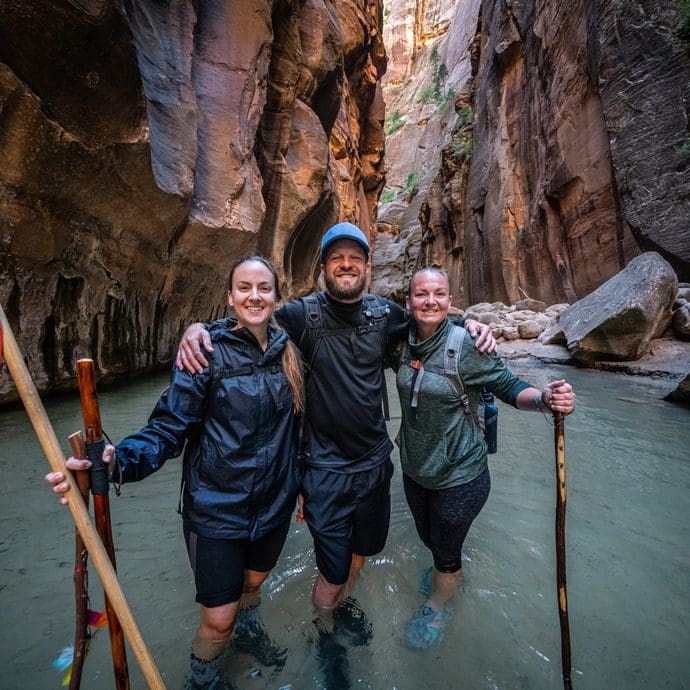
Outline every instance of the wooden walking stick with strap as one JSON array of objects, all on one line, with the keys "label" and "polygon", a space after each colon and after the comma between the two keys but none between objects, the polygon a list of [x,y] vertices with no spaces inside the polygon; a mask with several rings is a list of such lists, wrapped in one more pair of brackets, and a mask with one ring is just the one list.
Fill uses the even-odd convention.
[{"label": "wooden walking stick with strap", "polygon": [[571,655],[566,582],[566,558],[565,535],[566,493],[565,445],[564,428],[564,414],[560,412],[553,412],[557,492],[555,529],[556,543],[557,573],[557,587],[559,616],[561,636],[561,655],[563,683],[565,690],[570,690],[572,686],[571,679]]},{"label": "wooden walking stick with strap", "polygon": [[147,648],[102,542],[93,524],[75,481],[66,466],[63,452],[33,383],[2,307],[0,307],[0,327],[3,332],[3,353],[9,370],[44,452],[53,471],[63,473],[70,488],[68,507],[87,548],[92,561],[110,601],[117,614],[150,690],[165,690],[165,685],[158,669]]},{"label": "wooden walking stick with strap", "polygon": [[[107,469],[101,458],[105,443],[96,391],[94,362],[90,359],[79,359],[77,363],[77,374],[86,438],[87,457],[92,463],[90,478],[91,482],[91,489],[94,499],[94,511],[97,530],[107,551],[114,569],[116,570],[115,553],[112,535],[108,494],[109,488],[109,478]],[[105,602],[116,686],[117,690],[129,690],[129,680],[123,631],[106,593]]]}]

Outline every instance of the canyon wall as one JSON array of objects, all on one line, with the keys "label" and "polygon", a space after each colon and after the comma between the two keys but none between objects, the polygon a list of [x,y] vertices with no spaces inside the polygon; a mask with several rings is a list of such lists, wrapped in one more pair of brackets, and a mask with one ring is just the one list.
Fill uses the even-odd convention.
[{"label": "canyon wall", "polygon": [[[642,251],[656,250],[670,262],[681,281],[690,281],[690,205],[689,51],[675,1],[576,0],[566,5],[550,0],[415,0],[383,3],[379,0],[210,0],[206,2],[135,0],[7,0],[0,5],[0,298],[41,391],[73,387],[75,359],[91,355],[105,377],[148,370],[170,361],[184,324],[224,314],[226,273],[234,258],[259,251],[276,263],[286,295],[296,296],[314,287],[321,231],[337,220],[352,220],[369,233],[375,247],[372,291],[402,299],[408,274],[420,265],[446,266],[457,305],[496,300],[512,303],[524,294],[550,303],[574,300],[592,291]],[[13,399],[13,386],[0,378],[0,401]]]},{"label": "canyon wall", "polygon": [[[8,0],[0,5],[0,298],[40,391],[74,386],[74,363],[78,357],[94,357],[99,374],[109,376],[151,369],[171,360],[183,325],[193,320],[210,319],[224,312],[227,271],[234,258],[259,251],[277,264],[286,294],[294,295],[312,289],[318,269],[318,246],[323,229],[340,219],[349,219],[373,234],[377,199],[383,183],[383,103],[379,82],[386,65],[381,33],[382,7],[377,0],[185,1],[124,0],[119,6],[108,0],[23,2]],[[6,377],[0,381],[0,401],[14,398],[13,387]]]},{"label": "canyon wall", "polygon": [[[419,218],[439,170],[442,149],[450,143],[458,116],[456,109],[456,97],[465,89],[472,72],[468,47],[475,36],[480,0],[419,0],[415,2],[384,2],[384,37],[388,58],[388,68],[383,80],[383,91],[386,104],[386,187],[379,203],[378,234],[373,262],[373,291],[401,300],[404,294],[406,278],[419,262],[422,243],[422,229]],[[461,266],[453,266],[453,251],[443,251],[434,263],[450,268],[453,293],[459,295],[462,279]]]},{"label": "canyon wall", "polygon": [[[384,91],[410,92],[432,83],[439,70],[428,62],[432,50],[444,60],[448,73],[442,90],[456,92],[454,120],[433,101],[427,118],[410,118],[417,130],[446,122],[435,150],[424,147],[427,167],[413,198],[400,195],[381,209],[377,261],[382,260],[382,247],[405,247],[405,260],[396,266],[385,256],[382,271],[393,295],[400,295],[406,273],[417,265],[440,265],[450,269],[452,290],[458,304],[498,300],[511,304],[525,294],[550,303],[576,300],[592,291],[643,250],[657,250],[671,263],[681,280],[690,280],[690,141],[687,96],[690,91],[688,47],[677,31],[683,22],[674,2],[596,2],[581,0],[566,4],[545,0],[482,2],[458,1],[452,23],[463,14],[463,28],[476,27],[476,35],[452,29],[435,39],[419,40],[425,33],[418,11],[433,3],[407,2],[409,32],[401,32],[401,7],[390,11],[398,26],[385,29],[395,36],[415,36],[397,54],[408,66],[391,64],[388,80],[397,74],[398,84],[384,83]],[[390,170],[410,170],[410,124],[388,135],[386,161]],[[464,64],[472,64],[465,77],[451,57],[452,47],[465,51]],[[396,158],[396,138],[405,138],[403,156]]]}]

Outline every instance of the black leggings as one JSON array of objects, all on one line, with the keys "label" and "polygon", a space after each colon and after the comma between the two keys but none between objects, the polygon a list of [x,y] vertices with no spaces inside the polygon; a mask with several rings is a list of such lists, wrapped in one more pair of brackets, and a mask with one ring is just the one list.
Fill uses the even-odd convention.
[{"label": "black leggings", "polygon": [[432,553],[434,565],[439,572],[448,573],[456,572],[462,568],[461,554],[463,544],[472,523],[486,502],[491,485],[488,467],[480,475],[469,483],[446,489],[428,490],[403,473],[404,487],[407,501],[413,516],[418,534],[423,542]]}]

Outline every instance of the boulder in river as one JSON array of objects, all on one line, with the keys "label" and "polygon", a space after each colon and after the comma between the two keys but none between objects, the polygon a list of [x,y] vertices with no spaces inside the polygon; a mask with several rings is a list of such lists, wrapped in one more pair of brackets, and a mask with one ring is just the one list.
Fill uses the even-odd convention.
[{"label": "boulder in river", "polygon": [[543,334],[541,340],[545,343],[565,343],[574,358],[588,366],[599,360],[635,360],[645,354],[652,339],[659,336],[669,324],[671,317],[671,309],[677,294],[678,282],[672,267],[656,252],[648,252],[633,259],[627,267],[587,296],[567,308]]},{"label": "boulder in river", "polygon": [[675,389],[663,399],[673,402],[678,402],[690,405],[690,373],[683,378]]}]

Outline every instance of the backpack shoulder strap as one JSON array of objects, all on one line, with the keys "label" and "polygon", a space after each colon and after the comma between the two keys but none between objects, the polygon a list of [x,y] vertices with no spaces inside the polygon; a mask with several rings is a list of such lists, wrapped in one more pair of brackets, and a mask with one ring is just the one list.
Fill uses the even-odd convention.
[{"label": "backpack shoulder strap", "polygon": [[[383,320],[384,325],[380,331],[382,335],[382,346],[385,345],[385,325],[389,316],[391,311],[386,299],[369,293],[365,293],[364,298],[364,314],[367,319],[372,320]],[[381,386],[383,414],[385,421],[390,421],[390,412],[388,394],[386,383],[385,374],[382,374],[382,388]]]},{"label": "backpack shoulder strap", "polygon": [[459,395],[463,395],[465,391],[464,383],[458,369],[458,364],[464,343],[465,329],[460,326],[452,326],[451,330],[447,338],[444,353],[444,374],[451,382],[451,384]]},{"label": "backpack shoulder strap", "polygon": [[464,382],[458,366],[464,343],[466,330],[462,326],[453,325],[447,339],[444,354],[444,375],[461,402],[465,413],[470,419],[475,420],[474,416]]},{"label": "backpack shoulder strap", "polygon": [[322,318],[320,302],[316,293],[303,297],[302,300],[304,307],[305,317],[305,321],[307,328],[314,327],[321,327]]},{"label": "backpack shoulder strap", "polygon": [[297,345],[303,356],[303,360],[307,368],[311,367],[315,358],[319,342],[319,334],[323,332],[323,321],[321,305],[317,294],[311,294],[302,298],[304,313],[305,326],[301,336]]}]

